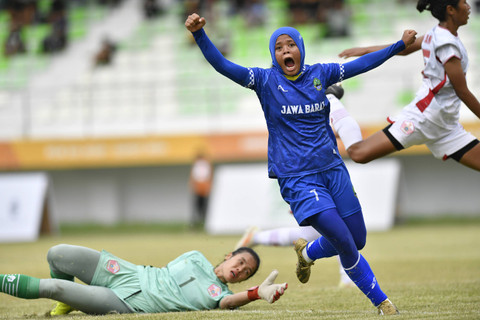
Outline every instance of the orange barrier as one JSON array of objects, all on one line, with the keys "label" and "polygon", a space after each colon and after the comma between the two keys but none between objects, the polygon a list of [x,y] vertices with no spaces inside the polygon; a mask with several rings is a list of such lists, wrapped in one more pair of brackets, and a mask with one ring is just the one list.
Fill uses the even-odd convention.
[{"label": "orange barrier", "polygon": [[[0,143],[0,170],[6,171],[13,170],[42,170],[134,166],[165,165],[190,164],[199,150],[205,151],[213,162],[255,161],[265,161],[267,157],[267,147],[268,135],[266,131],[232,134],[153,136],[116,138],[44,140],[23,140]],[[429,150],[424,146],[417,146],[401,151],[397,155],[422,154],[428,154]],[[476,137],[480,137],[480,123],[471,123],[464,125],[467,130],[473,133]],[[366,137],[383,128],[380,125],[362,129],[363,136]],[[339,149],[342,155],[346,156],[342,142],[338,140]]]},{"label": "orange barrier", "polygon": [[199,150],[204,150],[214,161],[259,160],[265,160],[267,152],[267,136],[265,132],[249,133],[205,136],[197,135],[158,136],[98,139],[32,140],[24,140],[0,143],[0,170],[69,169],[78,168],[136,166],[184,164],[191,163]]}]

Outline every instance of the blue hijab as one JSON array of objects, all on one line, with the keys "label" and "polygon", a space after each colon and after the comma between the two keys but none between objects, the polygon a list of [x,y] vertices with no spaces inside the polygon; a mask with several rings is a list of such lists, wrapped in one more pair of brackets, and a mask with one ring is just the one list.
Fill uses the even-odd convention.
[{"label": "blue hijab", "polygon": [[275,57],[275,45],[276,41],[279,36],[284,34],[290,36],[294,41],[299,49],[301,55],[301,59],[300,72],[302,72],[304,68],[305,48],[303,38],[299,32],[295,28],[289,27],[282,27],[274,31],[270,39],[269,45],[269,49],[271,54],[272,62],[273,66],[279,70],[283,75],[283,71],[278,64]]}]

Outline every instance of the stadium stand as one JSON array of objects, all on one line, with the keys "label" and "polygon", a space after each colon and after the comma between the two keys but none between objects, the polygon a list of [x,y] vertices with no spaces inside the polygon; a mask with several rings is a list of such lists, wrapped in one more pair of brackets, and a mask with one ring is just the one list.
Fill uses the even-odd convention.
[{"label": "stadium stand", "polygon": [[[35,48],[25,55],[1,62],[6,76],[0,79],[2,100],[13,102],[2,104],[0,138],[35,138],[119,136],[191,132],[204,133],[263,129],[263,120],[255,97],[226,79],[218,76],[191,45],[191,41],[183,26],[181,2],[169,2],[160,18],[142,20],[140,2],[123,1],[122,5],[111,10],[99,5],[72,6],[69,12],[71,45],[68,51],[53,57],[38,55],[41,40],[48,31],[44,25],[31,26],[26,33],[29,48]],[[325,24],[311,23],[297,26],[304,36],[308,49],[307,62],[328,61],[340,61],[336,56],[342,48],[373,43],[392,42],[406,26],[425,31],[432,23],[429,15],[418,15],[412,5],[402,5],[394,1],[389,2],[350,0],[349,5],[351,16],[351,37],[335,38],[324,38]],[[414,57],[398,57],[400,63],[386,63],[381,70],[344,82],[347,93],[345,100],[355,118],[365,125],[377,126],[383,123],[385,116],[399,110],[412,96],[420,80],[421,60]],[[270,57],[266,45],[271,28],[286,23],[287,1],[267,1],[267,16],[263,25],[248,28],[244,16],[236,15],[232,19],[225,5],[216,7],[217,20],[208,27],[215,43],[224,43],[229,56],[234,61],[247,66],[268,66]],[[113,61],[109,66],[94,68],[91,59],[104,36],[112,37],[118,45]],[[469,48],[473,64],[478,61],[479,41],[471,31],[462,36]],[[475,15],[470,23],[478,28],[479,18]],[[478,86],[478,75],[472,70],[474,85]],[[372,94],[377,96],[375,105],[368,102]],[[1,13],[0,23],[6,24],[5,13]],[[124,21],[128,21],[129,30],[119,31],[125,29]]]},{"label": "stadium stand", "polygon": [[[149,19],[142,18],[140,2],[124,0],[118,7],[108,8],[89,2],[87,6],[71,5],[69,12],[71,44],[64,52],[51,56],[39,55],[41,40],[48,32],[48,26],[40,24],[28,26],[26,36],[29,52],[2,61],[4,76],[0,78],[0,139],[5,140],[113,137],[182,134],[206,134],[265,131],[264,121],[255,96],[239,86],[216,74],[199,54],[183,24],[182,2],[168,2],[162,15]],[[413,5],[401,4],[395,1],[384,3],[377,0],[349,0],[351,37],[325,38],[325,24],[309,23],[297,25],[304,37],[308,49],[307,63],[322,61],[340,61],[337,55],[341,49],[353,46],[392,42],[407,27],[426,31],[433,21],[429,15],[418,15]],[[352,115],[369,131],[383,126],[385,117],[400,110],[411,98],[420,81],[421,59],[414,55],[407,57],[395,57],[393,63],[387,63],[378,70],[344,82],[347,93],[344,100]],[[233,61],[246,66],[268,66],[270,59],[266,44],[271,29],[289,22],[286,13],[288,6],[287,0],[266,1],[266,16],[263,24],[250,27],[242,14],[231,15],[225,1],[215,8],[216,19],[206,27],[214,42],[225,49],[227,54]],[[478,15],[472,14],[471,25],[461,37],[469,49],[472,66],[479,61],[480,42],[473,32],[480,24]],[[105,66],[95,66],[93,58],[104,38],[112,39],[117,48],[111,62]],[[470,68],[473,88],[479,87],[480,77],[475,68]],[[461,110],[466,122],[474,116],[467,110]],[[8,23],[5,12],[1,12],[0,21],[4,26]],[[50,1],[40,1],[41,7],[46,11]],[[376,96],[375,103],[369,103],[372,96]]]}]

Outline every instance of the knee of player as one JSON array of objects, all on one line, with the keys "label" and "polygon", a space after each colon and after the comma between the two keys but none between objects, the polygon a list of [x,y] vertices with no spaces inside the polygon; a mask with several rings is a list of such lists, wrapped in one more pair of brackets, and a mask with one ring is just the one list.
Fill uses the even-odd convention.
[{"label": "knee of player", "polygon": [[356,252],[358,252],[357,247],[357,245],[355,241],[351,241],[354,239],[344,238],[342,239],[337,239],[336,243],[337,243],[336,249],[338,252],[339,256],[346,255],[356,255]]},{"label": "knee of player", "polygon": [[47,256],[47,260],[49,264],[51,264],[55,262],[58,257],[60,257],[64,254],[61,253],[65,252],[67,245],[63,244],[59,244],[52,247],[48,250]]},{"label": "knee of player", "polygon": [[361,250],[365,247],[366,243],[366,237],[361,238],[363,239],[356,239],[355,242],[357,249],[358,250],[360,251]]}]

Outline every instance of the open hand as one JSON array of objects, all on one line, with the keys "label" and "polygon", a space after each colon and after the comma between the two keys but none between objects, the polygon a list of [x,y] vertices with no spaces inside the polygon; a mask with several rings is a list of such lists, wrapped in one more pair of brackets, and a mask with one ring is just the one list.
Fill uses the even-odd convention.
[{"label": "open hand", "polygon": [[206,22],[205,18],[201,17],[196,13],[192,13],[194,14],[189,15],[186,20],[185,23],[186,28],[191,32],[194,32],[199,30],[205,26]]},{"label": "open hand", "polygon": [[285,290],[289,287],[287,283],[279,284],[275,284],[274,282],[278,274],[278,270],[273,270],[271,273],[258,288],[258,293],[259,297],[265,300],[270,303],[272,303],[279,299],[281,295],[283,295]]}]

